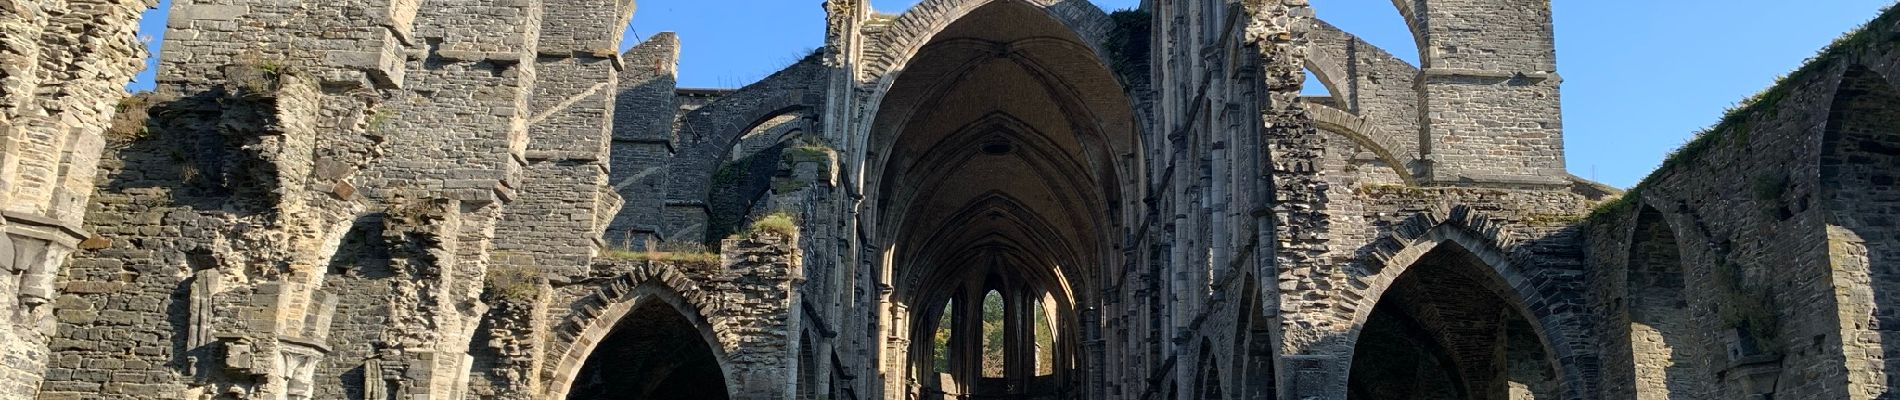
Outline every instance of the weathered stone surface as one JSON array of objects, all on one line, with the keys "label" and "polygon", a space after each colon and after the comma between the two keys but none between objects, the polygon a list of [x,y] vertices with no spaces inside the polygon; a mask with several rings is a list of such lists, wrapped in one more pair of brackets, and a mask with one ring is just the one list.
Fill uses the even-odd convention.
[{"label": "weathered stone surface", "polygon": [[[1883,15],[1717,126],[1627,195],[1566,174],[1548,1],[1424,0],[1395,2],[1425,51],[1416,67],[1318,19],[1306,0],[1162,1],[1111,15],[1081,0],[925,0],[901,15],[876,15],[864,0],[826,0],[827,47],[759,82],[737,90],[676,88],[681,39],[667,32],[617,53],[633,0],[175,0],[157,91],[118,103],[140,51],[130,32],[146,1],[0,1],[0,194],[2,278],[0,399],[548,399],[605,395],[756,399],[1472,398],[1477,399],[1718,398],[1887,398],[1900,380],[1900,277],[1892,269],[1900,219],[1900,94],[1894,38],[1900,13]],[[1319,75],[1331,96],[1301,96],[1307,72]]]}]

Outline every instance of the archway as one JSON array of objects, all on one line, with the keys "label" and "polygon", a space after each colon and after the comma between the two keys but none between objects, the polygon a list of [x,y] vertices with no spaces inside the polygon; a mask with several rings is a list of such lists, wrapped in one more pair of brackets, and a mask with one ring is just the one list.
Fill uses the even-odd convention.
[{"label": "archway", "polygon": [[[1853,236],[1857,246],[1838,246],[1832,255],[1840,269],[1870,275],[1871,304],[1842,304],[1865,314],[1851,324],[1864,326],[1878,337],[1878,349],[1869,349],[1869,356],[1885,360],[1885,390],[1900,387],[1900,312],[1895,305],[1900,303],[1900,279],[1900,245],[1896,245],[1895,205],[1900,202],[1900,144],[1900,91],[1877,72],[1858,65],[1848,68],[1836,92],[1823,138],[1820,168],[1820,198],[1830,214],[1828,222]],[[1859,247],[1845,252],[1839,247]]]},{"label": "archway", "polygon": [[1629,316],[1629,337],[1632,359],[1630,383],[1638,399],[1701,398],[1708,377],[1697,374],[1698,368],[1708,366],[1706,357],[1710,354],[1696,337],[1696,333],[1708,331],[1696,326],[1689,300],[1684,296],[1686,283],[1677,237],[1660,211],[1645,205],[1640,212],[1632,236],[1628,262],[1626,302]]},{"label": "archway", "polygon": [[1084,311],[1093,308],[1105,265],[1117,265],[1119,232],[1126,223],[1122,193],[1135,185],[1120,178],[1134,162],[1133,112],[1114,75],[1097,56],[1093,46],[1054,13],[1086,2],[996,0],[966,2],[949,7],[953,17],[892,71],[888,89],[881,91],[865,146],[866,228],[871,232],[897,311],[893,323],[909,338],[905,373],[889,376],[886,386],[921,399],[966,396],[985,398],[1094,398],[1082,391],[1091,362],[1079,344],[1101,335]]},{"label": "archway", "polygon": [[1275,352],[1273,331],[1275,320],[1267,314],[1258,283],[1253,274],[1243,276],[1242,313],[1238,318],[1236,332],[1237,347],[1242,353],[1236,355],[1234,363],[1235,392],[1245,399],[1272,399],[1276,395],[1274,365]]},{"label": "archway", "polygon": [[1416,399],[1550,399],[1558,396],[1559,382],[1552,358],[1546,353],[1544,341],[1524,312],[1509,299],[1513,294],[1494,289],[1492,269],[1479,257],[1455,242],[1442,242],[1415,262],[1390,285],[1374,307],[1358,337],[1349,374],[1349,398],[1361,400]]},{"label": "archway", "polygon": [[1214,354],[1211,344],[1204,341],[1201,346],[1200,353],[1200,364],[1198,381],[1195,389],[1196,393],[1192,398],[1202,400],[1224,400],[1223,394],[1224,388],[1221,382],[1218,359]]},{"label": "archway", "polygon": [[717,400],[729,398],[722,365],[715,352],[692,322],[669,304],[655,300],[638,306],[624,316],[618,326],[596,346],[574,378],[567,399],[628,399],[651,400],[676,399],[706,399]]}]

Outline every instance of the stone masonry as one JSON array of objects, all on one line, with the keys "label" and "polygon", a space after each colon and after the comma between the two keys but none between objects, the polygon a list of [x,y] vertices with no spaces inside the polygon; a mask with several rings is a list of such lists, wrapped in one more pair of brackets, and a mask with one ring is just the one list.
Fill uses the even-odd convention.
[{"label": "stone masonry", "polygon": [[[148,0],[0,1],[0,231],[1,300],[0,398],[9,399],[1497,399],[1890,399],[1900,382],[1900,192],[1900,13],[1885,12],[1699,135],[1640,185],[1625,192],[1566,174],[1550,2],[1533,0],[1409,0],[1393,2],[1422,49],[1416,66],[1319,19],[1307,0],[1156,0],[1110,14],[1083,0],[924,0],[902,14],[877,14],[866,0],[825,0],[826,46],[759,82],[735,89],[678,88],[678,58],[692,40],[666,32],[623,47],[634,0],[173,0],[156,91],[127,96],[122,89],[144,55],[133,31]],[[1301,95],[1311,73],[1327,94]]]}]

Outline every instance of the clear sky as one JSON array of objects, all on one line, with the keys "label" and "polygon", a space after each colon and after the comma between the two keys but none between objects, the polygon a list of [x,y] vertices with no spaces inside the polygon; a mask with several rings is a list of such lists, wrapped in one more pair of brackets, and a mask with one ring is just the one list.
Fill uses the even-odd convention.
[{"label": "clear sky", "polygon": [[[1729,105],[1770,85],[1836,37],[1870,19],[1894,0],[1821,0],[1798,2],[1779,0],[1553,0],[1557,38],[1569,166],[1572,173],[1620,187],[1633,186],[1696,131],[1715,122]],[[682,40],[681,85],[691,87],[739,87],[788,65],[822,44],[824,20],[819,0],[641,0],[627,40],[628,47],[658,31],[678,31]],[[1389,0],[1311,0],[1321,17],[1416,64],[1417,48]],[[142,34],[156,46],[164,24],[166,1],[147,17]],[[896,14],[918,0],[872,0],[877,10]],[[1093,0],[1105,10],[1135,7],[1140,0]],[[132,90],[151,88],[150,71],[136,78]]]}]

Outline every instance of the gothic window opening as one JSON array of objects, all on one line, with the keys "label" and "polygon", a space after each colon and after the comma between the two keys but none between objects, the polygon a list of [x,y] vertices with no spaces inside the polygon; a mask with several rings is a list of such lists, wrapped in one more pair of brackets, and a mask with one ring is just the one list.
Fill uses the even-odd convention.
[{"label": "gothic window opening", "polygon": [[1031,319],[1034,324],[1034,346],[1033,350],[1036,365],[1035,376],[1045,376],[1052,375],[1055,371],[1055,323],[1050,318],[1054,316],[1053,299],[1045,295],[1031,308],[1034,314]]},{"label": "gothic window opening", "polygon": [[931,372],[939,373],[950,373],[950,353],[957,350],[950,346],[950,328],[956,327],[956,320],[949,318],[956,314],[956,301],[944,301],[944,310],[937,320],[937,334],[931,334],[931,344],[935,350],[931,356]]},{"label": "gothic window opening", "polygon": [[1005,334],[1006,322],[1004,309],[1006,305],[1000,292],[991,289],[984,297],[982,308],[982,376],[988,378],[1002,378],[1007,365],[1005,351]]},{"label": "gothic window opening", "polygon": [[[924,321],[917,324],[920,333],[913,342],[919,359],[912,364],[919,373],[920,397],[930,399],[966,396],[985,398],[992,396],[1039,398],[1061,394],[1075,365],[1072,345],[1065,336],[1064,311],[1068,305],[1058,291],[1047,290],[1035,279],[1011,273],[1014,267],[996,265],[991,267],[967,269],[947,293],[941,307],[919,316]],[[986,288],[980,291],[965,291],[977,287]]]}]

